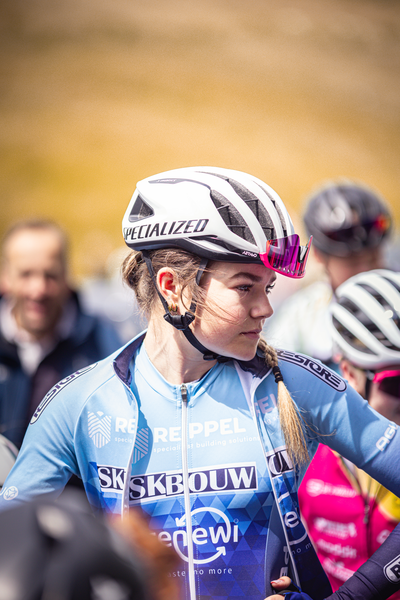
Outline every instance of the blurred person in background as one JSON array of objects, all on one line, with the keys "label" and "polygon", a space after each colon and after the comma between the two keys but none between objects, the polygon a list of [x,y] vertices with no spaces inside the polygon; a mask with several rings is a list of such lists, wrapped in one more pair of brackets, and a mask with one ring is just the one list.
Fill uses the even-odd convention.
[{"label": "blurred person in background", "polygon": [[317,281],[303,288],[284,301],[275,315],[265,326],[264,335],[277,347],[303,353],[320,360],[332,368],[338,370],[332,358],[332,344],[329,308],[338,286],[352,276],[361,272],[384,267],[384,243],[388,238],[392,224],[391,214],[386,202],[374,191],[364,184],[344,179],[329,182],[313,191],[308,200],[303,218],[307,234],[314,237],[312,245],[316,260],[321,263],[326,274],[326,279]]},{"label": "blurred person in background", "polygon": [[[363,471],[325,445],[321,443],[299,489],[299,499],[301,511],[321,562],[335,591],[375,552],[400,520],[400,500]],[[364,397],[374,409],[396,424],[400,426],[400,274],[387,270],[376,270],[356,275],[344,283],[336,290],[337,302],[332,305],[332,334],[342,374],[360,395]],[[400,599],[400,591],[391,597]]]},{"label": "blurred person in background", "polygon": [[112,326],[105,320],[83,312],[76,292],[70,288],[67,276],[67,253],[68,241],[65,232],[55,223],[43,219],[17,222],[5,234],[2,250],[0,314],[0,432],[19,447],[32,414],[47,391],[61,379],[103,358],[120,346],[121,340]]}]

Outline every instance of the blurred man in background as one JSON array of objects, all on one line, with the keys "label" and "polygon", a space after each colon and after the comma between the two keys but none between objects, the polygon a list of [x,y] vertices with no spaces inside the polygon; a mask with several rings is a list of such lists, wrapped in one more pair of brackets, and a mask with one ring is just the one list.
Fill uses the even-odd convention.
[{"label": "blurred man in background", "polygon": [[316,258],[323,266],[327,277],[308,286],[295,293],[282,304],[274,317],[268,320],[264,332],[266,339],[273,345],[297,352],[303,353],[318,359],[337,370],[332,354],[329,306],[333,299],[336,288],[350,277],[359,273],[384,266],[383,243],[388,237],[391,230],[391,215],[386,203],[377,193],[363,184],[348,180],[330,181],[312,193],[308,200],[304,216],[304,223],[308,234],[313,236],[312,247]]},{"label": "blurred man in background", "polygon": [[67,237],[63,230],[55,223],[43,220],[19,221],[4,236],[2,251],[0,315],[0,432],[19,447],[32,414],[48,390],[61,379],[103,358],[121,346],[121,341],[112,326],[103,319],[85,314],[81,308],[78,296],[69,286],[67,278]]}]

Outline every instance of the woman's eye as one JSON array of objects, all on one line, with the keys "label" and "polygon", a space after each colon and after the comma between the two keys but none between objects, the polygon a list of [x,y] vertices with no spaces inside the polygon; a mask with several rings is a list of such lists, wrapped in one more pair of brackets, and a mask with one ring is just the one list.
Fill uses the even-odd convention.
[{"label": "woman's eye", "polygon": [[248,292],[253,287],[250,285],[241,285],[236,288],[240,291]]},{"label": "woman's eye", "polygon": [[275,286],[275,282],[271,284],[266,287],[266,293],[269,294],[270,294]]}]

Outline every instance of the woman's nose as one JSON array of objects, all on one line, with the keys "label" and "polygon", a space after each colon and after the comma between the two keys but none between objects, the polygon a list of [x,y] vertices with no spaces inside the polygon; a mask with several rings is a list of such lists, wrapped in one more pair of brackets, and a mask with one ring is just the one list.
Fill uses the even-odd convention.
[{"label": "woman's nose", "polygon": [[271,317],[273,313],[273,309],[268,296],[264,295],[253,307],[250,314],[254,318],[261,318],[266,319]]}]

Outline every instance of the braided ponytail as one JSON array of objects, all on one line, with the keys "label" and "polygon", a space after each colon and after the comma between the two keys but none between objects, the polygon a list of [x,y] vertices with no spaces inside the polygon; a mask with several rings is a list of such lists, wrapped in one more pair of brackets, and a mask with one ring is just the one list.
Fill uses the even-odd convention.
[{"label": "braided ponytail", "polygon": [[301,465],[309,462],[309,455],[306,443],[304,428],[304,424],[299,414],[298,410],[285,385],[283,379],[278,363],[278,358],[275,349],[268,345],[266,341],[262,339],[258,342],[258,347],[264,354],[266,362],[272,369],[278,388],[278,407],[280,419],[280,424],[284,437],[287,448],[288,454],[294,465]]}]

